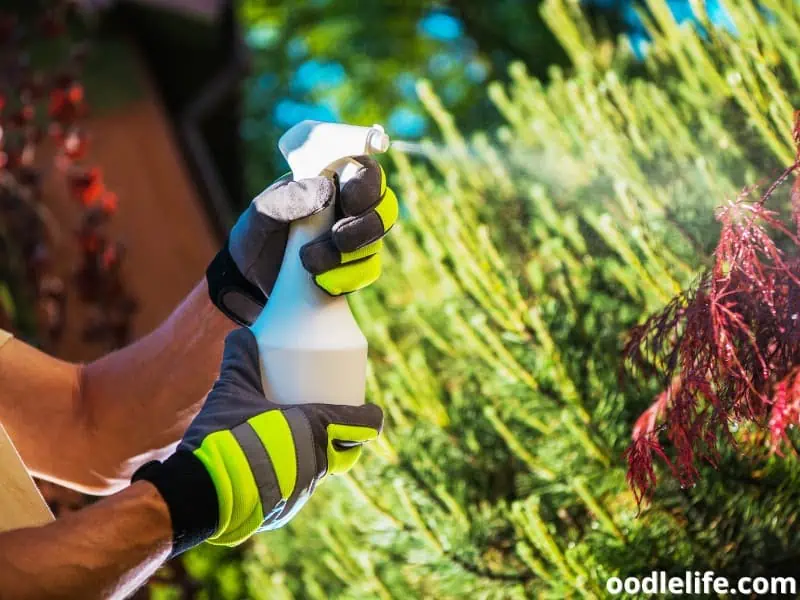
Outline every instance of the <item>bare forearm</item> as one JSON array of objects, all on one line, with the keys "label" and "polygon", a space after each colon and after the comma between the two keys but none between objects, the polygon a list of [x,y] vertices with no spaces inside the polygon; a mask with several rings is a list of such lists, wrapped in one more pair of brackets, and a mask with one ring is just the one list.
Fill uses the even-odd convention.
[{"label": "bare forearm", "polygon": [[85,419],[84,428],[89,437],[91,447],[104,454],[105,464],[95,464],[95,470],[111,480],[108,485],[112,490],[124,485],[136,469],[147,460],[160,459],[169,454],[199,410],[205,396],[217,375],[225,336],[233,327],[233,323],[219,312],[210,302],[204,280],[187,297],[165,322],[153,332],[131,345],[84,366],[81,371],[79,384]]},{"label": "bare forearm", "polygon": [[165,322],[154,331],[133,344],[84,366],[67,363],[48,356],[15,339],[0,349],[0,418],[29,468],[40,477],[89,493],[108,494],[124,488],[134,471],[146,461],[167,456],[198,410],[217,374],[225,335],[233,328],[233,323],[219,312],[209,301],[206,285],[202,281],[186,298]]},{"label": "bare forearm", "polygon": [[17,600],[60,598],[97,598],[124,597],[141,585],[167,557],[171,548],[172,531],[168,509],[154,487],[147,482],[139,482],[120,493],[79,512],[70,514],[47,526],[20,530],[0,534],[0,598],[13,598]]}]

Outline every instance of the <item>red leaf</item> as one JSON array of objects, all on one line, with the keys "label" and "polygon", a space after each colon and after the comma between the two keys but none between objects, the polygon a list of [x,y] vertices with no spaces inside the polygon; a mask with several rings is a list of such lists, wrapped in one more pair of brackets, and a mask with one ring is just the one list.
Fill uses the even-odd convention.
[{"label": "red leaf", "polygon": [[[781,216],[765,207],[772,195],[800,166],[796,161],[777,178],[755,202],[750,199],[753,189],[744,189],[737,199],[716,211],[721,230],[712,267],[700,278],[695,286],[677,296],[661,311],[631,331],[624,355],[630,365],[660,370],[670,385],[633,425],[633,442],[628,452],[630,483],[639,502],[656,482],[652,462],[652,452],[666,461],[683,486],[691,485],[699,478],[698,459],[717,464],[719,440],[735,443],[730,430],[730,419],[751,421],[762,427],[768,420],[771,445],[775,453],[786,438],[786,428],[800,420],[800,230],[800,179],[791,188],[791,226],[787,226]],[[658,439],[663,433],[676,453],[672,462],[668,459]],[[792,133],[800,141],[800,122]]]}]

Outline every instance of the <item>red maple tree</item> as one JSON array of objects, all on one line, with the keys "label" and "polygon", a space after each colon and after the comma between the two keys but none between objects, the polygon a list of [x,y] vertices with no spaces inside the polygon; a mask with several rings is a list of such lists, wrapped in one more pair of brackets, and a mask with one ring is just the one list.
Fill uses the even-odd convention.
[{"label": "red maple tree", "polygon": [[[624,353],[629,365],[662,375],[665,389],[635,423],[632,443],[625,454],[629,465],[628,480],[639,502],[651,495],[655,485],[654,456],[662,459],[684,487],[696,483],[700,459],[716,464],[720,440],[734,442],[732,432],[744,421],[767,429],[772,450],[779,453],[787,438],[786,430],[800,420],[800,179],[796,178],[791,190],[791,225],[767,205],[780,186],[799,171],[800,154],[759,197],[756,188],[747,188],[735,199],[719,209],[716,216],[721,228],[712,268],[700,276],[695,286],[677,296],[661,311],[631,331]],[[800,148],[800,125],[795,125],[794,141]],[[673,452],[662,444],[665,438]]]}]

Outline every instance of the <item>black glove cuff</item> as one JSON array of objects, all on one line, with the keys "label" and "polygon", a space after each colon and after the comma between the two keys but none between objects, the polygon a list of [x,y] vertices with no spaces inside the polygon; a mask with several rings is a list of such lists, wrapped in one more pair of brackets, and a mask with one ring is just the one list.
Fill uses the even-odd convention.
[{"label": "black glove cuff", "polygon": [[211,301],[220,311],[239,325],[248,326],[252,324],[258,316],[266,303],[267,298],[260,288],[246,279],[239,269],[230,253],[228,240],[220,250],[207,268],[206,277]]},{"label": "black glove cuff", "polygon": [[173,531],[173,545],[170,559],[201,543],[214,534],[218,526],[219,510],[216,489],[211,478],[202,462],[190,452],[179,451],[162,463],[155,461],[149,462],[138,469],[132,478],[132,482],[146,480],[155,486],[167,505],[171,519]]}]

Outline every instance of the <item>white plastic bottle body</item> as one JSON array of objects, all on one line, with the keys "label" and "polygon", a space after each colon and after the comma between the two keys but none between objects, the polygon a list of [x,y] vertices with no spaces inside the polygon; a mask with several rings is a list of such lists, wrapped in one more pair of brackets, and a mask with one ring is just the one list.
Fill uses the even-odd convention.
[{"label": "white plastic bottle body", "polygon": [[[279,276],[265,308],[251,328],[259,346],[262,381],[267,399],[280,404],[328,403],[333,404],[360,405],[364,403],[367,365],[367,341],[354,319],[345,297],[332,297],[319,288],[300,261],[300,248],[329,230],[335,217],[335,209],[332,205],[317,214],[292,224]],[[342,185],[359,166],[354,161],[346,160],[334,165]]]}]

